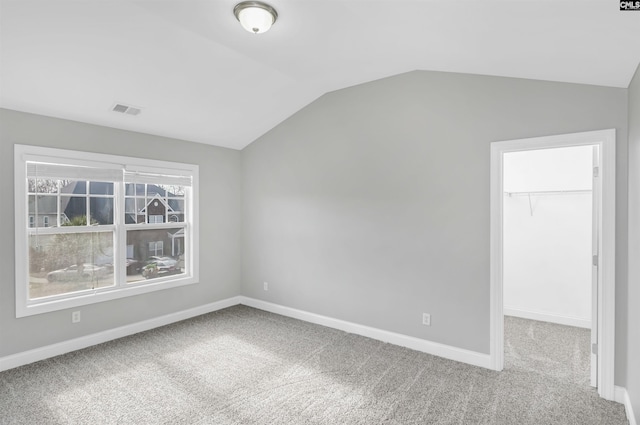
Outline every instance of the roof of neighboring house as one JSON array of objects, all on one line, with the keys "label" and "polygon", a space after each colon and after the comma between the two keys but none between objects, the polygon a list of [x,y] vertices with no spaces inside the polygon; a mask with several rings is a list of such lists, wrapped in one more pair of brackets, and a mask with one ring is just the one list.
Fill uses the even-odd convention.
[{"label": "roof of neighboring house", "polygon": [[156,201],[160,201],[169,211],[173,212],[174,210],[175,209],[171,207],[171,203],[170,201],[168,205],[166,201],[162,196],[158,195],[160,194],[155,194],[153,198],[149,199],[149,200],[142,209],[139,210],[139,213],[144,213],[147,208],[152,202]]}]

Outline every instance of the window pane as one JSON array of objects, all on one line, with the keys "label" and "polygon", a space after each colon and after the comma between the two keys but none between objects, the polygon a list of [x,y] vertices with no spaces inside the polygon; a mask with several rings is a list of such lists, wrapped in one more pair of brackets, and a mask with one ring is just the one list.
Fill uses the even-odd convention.
[{"label": "window pane", "polygon": [[128,196],[145,196],[145,185],[141,184],[127,183],[125,186],[125,195]]},{"label": "window pane", "polygon": [[114,191],[114,184],[110,182],[90,182],[90,194],[103,195],[114,195],[113,189]]},{"label": "window pane", "polygon": [[145,211],[145,198],[125,198],[125,224],[146,223]]},{"label": "window pane", "polygon": [[168,202],[170,208],[169,215],[169,222],[184,222],[185,213],[185,201],[180,199],[169,199]]},{"label": "window pane", "polygon": [[28,204],[29,227],[42,227],[57,226],[57,195],[29,195]]},{"label": "window pane", "polygon": [[113,232],[92,232],[86,233],[43,235],[30,235],[29,240],[29,298],[33,299],[110,286],[114,286],[113,261]]},{"label": "window pane", "polygon": [[64,194],[71,194],[82,195],[86,194],[87,185],[87,181],[76,181],[66,180],[61,182],[60,192]]},{"label": "window pane", "polygon": [[161,196],[162,197],[166,196],[166,191],[162,186],[150,184],[147,184],[147,196],[152,197],[157,194]]},{"label": "window pane", "polygon": [[55,179],[42,179],[28,178],[28,191],[31,193],[48,193],[55,194],[58,192],[59,184],[59,180]]},{"label": "window pane", "polygon": [[66,218],[62,224],[62,225],[73,226],[87,225],[86,218],[87,213],[86,208],[86,197],[70,196],[61,196],[60,210]]},{"label": "window pane", "polygon": [[167,196],[170,197],[184,197],[185,193],[185,188],[184,186],[174,185],[160,185],[158,186],[162,188],[167,191]]},{"label": "window pane", "polygon": [[135,282],[172,275],[185,274],[185,244],[184,227],[175,227],[177,228],[163,229],[127,230],[127,255],[131,257],[127,258],[127,283]]},{"label": "window pane", "polygon": [[136,199],[134,198],[126,198],[125,201],[125,223],[127,224],[131,224],[136,223]]},{"label": "window pane", "polygon": [[126,198],[125,201],[125,213],[135,213],[136,211],[136,202],[135,198]]},{"label": "window pane", "polygon": [[101,224],[99,225],[113,224],[114,212],[114,202],[113,198],[95,197],[90,197],[90,212],[91,220],[93,224]]}]

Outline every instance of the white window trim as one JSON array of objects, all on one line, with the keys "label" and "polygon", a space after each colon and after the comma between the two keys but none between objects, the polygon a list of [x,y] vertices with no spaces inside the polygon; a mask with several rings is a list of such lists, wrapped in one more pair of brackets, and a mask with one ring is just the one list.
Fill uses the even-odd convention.
[{"label": "white window trim", "polygon": [[[193,284],[199,282],[199,171],[198,165],[122,156],[75,151],[16,144],[14,148],[15,241],[16,251],[15,259],[16,317],[18,318],[127,297],[172,288]],[[28,268],[28,231],[29,221],[25,162],[30,160],[47,158],[54,163],[59,162],[81,166],[100,163],[101,167],[128,170],[132,169],[175,176],[192,176],[192,182],[189,199],[185,198],[185,203],[190,203],[185,220],[189,225],[190,237],[186,239],[188,253],[188,274],[163,277],[135,284],[77,292],[64,297],[53,297],[35,301],[28,299]],[[116,227],[118,246],[114,246],[114,251],[120,258],[120,262],[126,260],[126,231],[129,226],[123,223]],[[113,211],[124,218],[124,196],[116,192],[115,196],[123,198],[115,202],[120,206]],[[121,267],[120,273],[115,277],[116,281],[126,282],[126,267]],[[152,225],[160,227],[171,226],[171,223]],[[41,228],[40,233],[46,232],[54,228]],[[100,226],[104,231],[115,226]],[[75,232],[69,228],[64,231]]]}]

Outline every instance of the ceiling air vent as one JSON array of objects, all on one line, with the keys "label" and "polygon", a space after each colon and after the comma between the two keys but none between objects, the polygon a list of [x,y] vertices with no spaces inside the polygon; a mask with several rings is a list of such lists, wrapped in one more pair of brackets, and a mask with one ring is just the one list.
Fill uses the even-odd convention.
[{"label": "ceiling air vent", "polygon": [[112,111],[136,116],[136,115],[140,114],[141,110],[141,108],[139,108],[123,104],[116,104],[112,107]]}]

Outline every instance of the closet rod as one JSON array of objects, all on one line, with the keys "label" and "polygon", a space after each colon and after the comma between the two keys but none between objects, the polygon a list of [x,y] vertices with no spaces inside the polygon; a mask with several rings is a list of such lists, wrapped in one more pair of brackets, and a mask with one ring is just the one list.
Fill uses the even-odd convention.
[{"label": "closet rod", "polygon": [[525,196],[540,195],[563,194],[583,194],[592,193],[592,190],[588,189],[589,190],[565,190],[545,191],[541,191],[519,192],[509,192],[505,191],[504,194],[510,196]]}]

